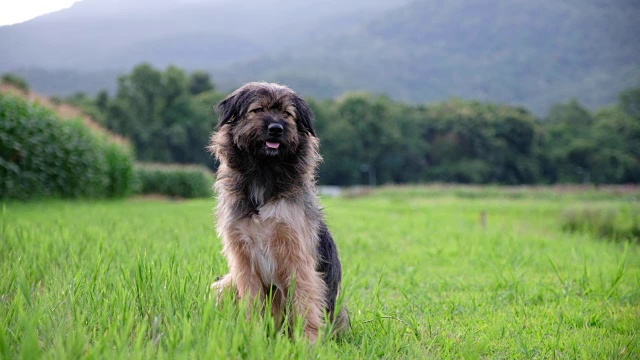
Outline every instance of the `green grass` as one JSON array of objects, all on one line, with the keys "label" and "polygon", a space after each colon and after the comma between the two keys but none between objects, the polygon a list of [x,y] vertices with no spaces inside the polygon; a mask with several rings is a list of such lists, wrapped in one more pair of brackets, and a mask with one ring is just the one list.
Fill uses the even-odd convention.
[{"label": "green grass", "polygon": [[[591,202],[614,207],[638,207],[629,197],[583,199],[573,196],[459,197],[455,191],[433,196],[432,191],[386,189],[368,197],[345,199],[323,199],[328,221],[339,246],[344,268],[344,292],[353,330],[342,338],[312,345],[300,340],[293,340],[273,329],[271,321],[255,316],[248,322],[241,306],[226,305],[217,309],[207,297],[209,284],[227,269],[213,225],[213,200],[167,201],[142,199],[92,202],[64,201],[4,204],[0,230],[0,358],[204,358],[343,358],[347,359],[398,358],[640,358],[640,245],[604,241],[586,233],[563,233],[559,216],[565,208]],[[486,215],[486,227],[479,220],[483,211]]]}]

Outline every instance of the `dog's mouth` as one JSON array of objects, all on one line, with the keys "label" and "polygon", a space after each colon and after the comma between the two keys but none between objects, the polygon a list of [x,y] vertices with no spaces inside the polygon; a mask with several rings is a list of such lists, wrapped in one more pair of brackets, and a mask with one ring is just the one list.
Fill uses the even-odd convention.
[{"label": "dog's mouth", "polygon": [[280,143],[278,142],[266,141],[265,143],[267,147],[267,148],[274,149],[278,149],[280,147]]},{"label": "dog's mouth", "polygon": [[263,146],[262,147],[262,153],[267,156],[271,157],[272,156],[279,156],[282,150],[282,145],[278,140],[274,139],[270,139],[265,141]]}]

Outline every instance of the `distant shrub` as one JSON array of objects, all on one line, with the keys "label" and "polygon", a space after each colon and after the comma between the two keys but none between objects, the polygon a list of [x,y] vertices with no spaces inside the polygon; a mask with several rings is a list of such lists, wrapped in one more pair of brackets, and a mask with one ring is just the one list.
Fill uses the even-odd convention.
[{"label": "distant shrub", "polygon": [[50,99],[51,103],[55,105],[56,106],[60,106],[63,102],[64,101],[60,98],[56,96],[51,96]]},{"label": "distant shrub", "polygon": [[584,208],[582,209],[570,209],[563,212],[561,221],[563,230],[571,232],[586,232],[598,237],[613,240],[640,242],[640,211],[636,209],[626,212],[620,210],[597,208]]},{"label": "distant shrub", "polygon": [[132,192],[133,180],[133,157],[131,149],[125,144],[113,143],[106,135],[92,131],[80,120],[62,120],[51,110],[18,97],[6,94],[0,94],[0,198],[26,199],[44,197],[61,197],[68,198],[91,197],[111,197],[124,196]]},{"label": "distant shrub", "polygon": [[108,141],[104,143],[104,148],[107,164],[108,177],[109,182],[105,193],[107,197],[124,197],[133,193],[135,184],[134,159],[131,148],[118,143]]},{"label": "distant shrub", "polygon": [[22,78],[14,74],[10,73],[7,73],[3,75],[1,79],[1,83],[7,84],[13,86],[17,88],[25,93],[29,93],[29,86],[27,82]]},{"label": "distant shrub", "polygon": [[139,163],[135,166],[138,184],[137,192],[141,194],[160,194],[173,197],[191,198],[206,197],[212,196],[213,173],[207,168],[203,166],[195,165],[161,164]]}]

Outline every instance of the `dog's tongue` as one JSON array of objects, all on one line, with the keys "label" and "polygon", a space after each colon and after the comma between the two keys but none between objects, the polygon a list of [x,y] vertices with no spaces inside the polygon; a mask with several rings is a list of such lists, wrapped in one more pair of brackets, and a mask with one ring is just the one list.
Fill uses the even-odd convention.
[{"label": "dog's tongue", "polygon": [[266,143],[267,147],[274,149],[275,149],[279,148],[280,144],[276,142],[269,142],[267,141]]}]

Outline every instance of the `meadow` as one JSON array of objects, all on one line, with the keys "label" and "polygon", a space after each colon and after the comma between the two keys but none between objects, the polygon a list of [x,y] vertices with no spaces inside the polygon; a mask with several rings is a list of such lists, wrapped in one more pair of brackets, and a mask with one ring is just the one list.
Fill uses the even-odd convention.
[{"label": "meadow", "polygon": [[590,234],[562,232],[561,215],[568,207],[599,206],[636,212],[640,193],[587,192],[560,193],[552,190],[505,191],[501,189],[427,188],[381,189],[365,196],[322,199],[329,225],[338,244],[344,268],[344,303],[350,311],[352,331],[337,339],[326,339],[314,345],[299,339],[299,328],[292,339],[275,328],[270,320],[255,316],[247,320],[246,307],[229,303],[217,308],[209,298],[208,285],[227,270],[213,224],[214,199],[178,200],[145,197],[120,200],[4,202],[0,222],[0,359],[75,358],[201,358],[205,359],[318,358],[370,359],[375,358],[582,358],[587,359],[640,358],[640,243],[604,240]]}]

